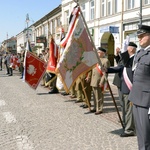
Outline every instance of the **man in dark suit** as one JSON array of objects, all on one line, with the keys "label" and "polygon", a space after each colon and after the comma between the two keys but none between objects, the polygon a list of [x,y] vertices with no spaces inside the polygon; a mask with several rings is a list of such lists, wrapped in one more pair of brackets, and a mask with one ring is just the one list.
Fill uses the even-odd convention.
[{"label": "man in dark suit", "polygon": [[123,61],[125,62],[121,64],[116,67],[114,67],[108,68],[107,72],[109,73],[113,73],[120,72],[121,75],[120,76],[121,81],[120,88],[122,95],[122,101],[124,106],[125,112],[125,124],[124,132],[119,136],[123,137],[134,136],[135,134],[135,129],[133,116],[132,109],[132,104],[128,99],[129,94],[132,87],[133,75],[132,67],[133,61],[137,46],[135,43],[131,42],[129,42],[127,49],[128,55],[129,53],[129,58],[126,60]]},{"label": "man in dark suit", "polygon": [[133,105],[133,111],[135,122],[136,127],[136,131],[138,142],[139,150],[150,150],[150,26],[144,25],[139,25],[138,28],[137,34],[139,41],[139,43],[142,49],[140,49],[137,53],[135,57],[133,69],[134,69],[133,84],[132,89],[129,95],[129,100],[132,101]]},{"label": "man in dark suit", "polygon": [[[118,90],[118,92],[120,104],[122,115],[122,120],[124,127],[125,125],[125,112],[124,103],[122,98],[121,85],[121,78],[122,72],[117,72],[119,73],[115,73],[114,78],[112,83],[116,86],[117,86]],[[121,50],[118,46],[116,49],[116,55],[114,57],[116,61],[117,65],[122,65],[126,63],[125,61],[127,61],[129,59],[129,55],[127,49],[125,50],[127,51],[121,52]]]}]

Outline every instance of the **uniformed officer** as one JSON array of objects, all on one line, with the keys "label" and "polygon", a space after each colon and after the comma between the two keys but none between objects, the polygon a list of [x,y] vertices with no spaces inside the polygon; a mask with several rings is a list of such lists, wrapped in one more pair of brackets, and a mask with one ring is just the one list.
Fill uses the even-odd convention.
[{"label": "uniformed officer", "polygon": [[[97,65],[94,69],[93,67],[92,71],[91,81],[90,85],[92,86],[94,101],[94,109],[90,111],[96,112],[95,113],[95,115],[98,115],[102,113],[103,111],[103,103],[104,97],[102,89],[104,87],[105,79],[105,75],[102,73],[101,66],[100,67],[97,63]],[[106,50],[104,48],[100,47],[98,47],[97,51],[100,58],[101,62],[103,66],[103,67],[107,68],[110,67],[110,63],[108,59],[105,57],[106,53]]]},{"label": "uniformed officer", "polygon": [[[123,113],[124,113],[123,116],[125,116],[124,125],[124,132],[119,136],[123,137],[134,136],[135,134],[135,129],[133,115],[132,111],[133,107],[131,102],[128,99],[129,94],[132,87],[133,77],[133,75],[132,66],[135,54],[137,46],[135,43],[131,42],[130,41],[127,47],[127,51],[129,55],[129,58],[124,60],[124,63],[117,65],[119,66],[108,68],[108,73],[113,73],[120,72],[120,88],[122,95],[122,101],[124,110]],[[121,58],[124,59],[123,57]]]},{"label": "uniformed officer", "polygon": [[138,28],[137,34],[141,48],[137,53],[135,57],[135,59],[133,69],[135,69],[133,79],[133,84],[132,89],[129,95],[129,100],[133,102],[133,111],[136,127],[136,134],[137,134],[139,150],[150,150],[150,26],[144,25],[139,25]]}]

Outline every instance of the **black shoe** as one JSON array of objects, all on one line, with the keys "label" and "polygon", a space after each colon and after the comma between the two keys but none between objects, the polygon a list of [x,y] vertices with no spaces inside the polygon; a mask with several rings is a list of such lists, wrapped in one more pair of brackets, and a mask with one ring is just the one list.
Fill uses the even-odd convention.
[{"label": "black shoe", "polygon": [[69,95],[69,93],[64,92],[60,94],[64,96]]},{"label": "black shoe", "polygon": [[23,77],[20,77],[20,79],[23,79]]},{"label": "black shoe", "polygon": [[93,109],[89,111],[83,114],[90,114],[95,112],[97,111]]},{"label": "black shoe", "polygon": [[10,76],[12,76],[12,74],[7,75]]},{"label": "black shoe", "polygon": [[71,95],[70,98],[73,99],[77,97],[75,95]]},{"label": "black shoe", "polygon": [[85,104],[81,104],[83,105],[80,105],[80,107],[84,107]]},{"label": "black shoe", "polygon": [[102,111],[99,111],[95,112],[95,116],[96,115],[102,114]]},{"label": "black shoe", "polygon": [[83,107],[84,108],[88,108],[88,105],[85,104]]},{"label": "black shoe", "polygon": [[93,113],[97,111],[95,109],[91,109],[93,110],[91,110],[89,111]]},{"label": "black shoe", "polygon": [[56,89],[53,89],[47,93],[51,94],[55,94],[60,92]]},{"label": "black shoe", "polygon": [[79,103],[83,102],[83,100],[76,100],[75,103]]},{"label": "black shoe", "polygon": [[122,137],[127,137],[134,136],[136,135],[132,134],[123,133],[119,136]]}]

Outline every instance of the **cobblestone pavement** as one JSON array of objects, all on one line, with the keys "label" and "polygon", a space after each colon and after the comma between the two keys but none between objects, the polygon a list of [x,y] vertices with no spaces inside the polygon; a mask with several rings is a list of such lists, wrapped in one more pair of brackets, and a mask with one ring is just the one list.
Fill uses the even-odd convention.
[{"label": "cobblestone pavement", "polygon": [[[111,97],[108,91],[105,93],[104,112],[102,115],[86,114],[89,109],[84,109],[80,107],[81,103],[76,104],[69,96],[63,96],[60,94],[48,94],[48,89],[38,86],[37,90],[33,90],[25,83],[20,79],[19,80],[20,76],[16,71],[13,76],[9,77],[5,75],[5,71],[1,71],[0,74],[0,150],[137,150],[137,141],[136,137],[121,138],[119,135],[122,131],[121,125],[118,121],[118,116]],[[116,87],[110,84],[117,104],[119,109],[119,105]]]}]

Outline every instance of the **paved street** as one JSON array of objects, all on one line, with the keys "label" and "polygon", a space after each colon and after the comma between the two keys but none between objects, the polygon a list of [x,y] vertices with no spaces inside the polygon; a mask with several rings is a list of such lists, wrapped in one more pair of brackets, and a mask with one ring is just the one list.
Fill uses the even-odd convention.
[{"label": "paved street", "polygon": [[[48,89],[39,86],[36,91],[32,89],[25,83],[20,79],[20,74],[15,71],[14,76],[7,77],[4,70],[0,72],[0,150],[137,150],[137,141],[136,136],[132,137],[122,138],[119,136],[122,131],[121,123],[120,125],[119,121],[118,116],[109,92],[105,92],[105,96],[104,113],[100,115],[86,114],[88,111],[88,109],[84,109],[80,107],[81,103],[74,103],[74,100],[70,99],[69,96],[63,96],[60,94],[48,94]],[[111,88],[112,88],[117,105],[119,106],[118,97],[116,87],[112,85],[110,81]],[[112,75],[108,78],[112,79]]]}]

